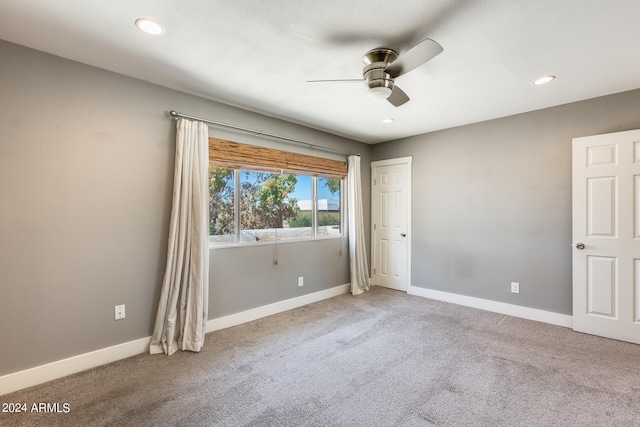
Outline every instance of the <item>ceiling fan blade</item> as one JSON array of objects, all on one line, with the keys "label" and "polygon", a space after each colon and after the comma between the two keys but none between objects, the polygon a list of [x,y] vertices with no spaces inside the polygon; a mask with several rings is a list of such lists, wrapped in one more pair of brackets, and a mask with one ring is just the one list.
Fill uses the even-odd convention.
[{"label": "ceiling fan blade", "polygon": [[387,99],[390,103],[396,107],[398,107],[404,104],[410,100],[410,99],[407,94],[403,91],[397,86],[394,86],[394,87],[391,94]]},{"label": "ceiling fan blade", "polygon": [[361,83],[364,82],[364,79],[330,79],[328,80],[308,80],[305,82],[310,83],[318,83],[337,82],[342,83],[340,82],[349,83],[357,82]]},{"label": "ceiling fan blade", "polygon": [[442,52],[443,50],[442,46],[436,42],[430,39],[426,39],[414,46],[403,54],[388,67],[386,71],[393,78],[400,76],[418,67],[427,62]]}]

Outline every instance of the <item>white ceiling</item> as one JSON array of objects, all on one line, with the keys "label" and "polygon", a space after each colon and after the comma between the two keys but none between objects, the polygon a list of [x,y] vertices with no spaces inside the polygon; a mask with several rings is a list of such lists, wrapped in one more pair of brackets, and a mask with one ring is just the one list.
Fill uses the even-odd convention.
[{"label": "white ceiling", "polygon": [[[3,0],[0,4],[0,38],[26,46],[200,96],[365,142],[375,143],[623,91],[640,88],[640,0],[399,0],[395,1],[361,0],[120,0],[100,1],[78,0]],[[401,53],[427,37],[441,43],[445,51],[426,64],[395,80],[410,97],[409,103],[397,108],[385,101],[368,99],[362,83],[305,83],[313,79],[361,78],[362,54],[375,47],[390,47]],[[151,36],[138,31],[133,22],[140,17],[156,18],[167,29],[163,36]],[[533,79],[546,74],[556,74],[558,79],[544,86],[532,86]],[[395,118],[394,124],[382,124],[382,118]]]}]

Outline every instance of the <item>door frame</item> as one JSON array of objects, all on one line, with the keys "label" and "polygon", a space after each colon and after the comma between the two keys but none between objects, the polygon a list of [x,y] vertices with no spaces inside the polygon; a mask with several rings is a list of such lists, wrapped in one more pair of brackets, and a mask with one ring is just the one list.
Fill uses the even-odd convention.
[{"label": "door frame", "polygon": [[370,275],[372,279],[372,284],[377,286],[374,270],[377,266],[377,256],[375,240],[377,234],[375,229],[376,217],[375,200],[377,188],[375,181],[378,167],[398,165],[406,165],[408,169],[407,177],[405,182],[407,195],[406,202],[407,237],[406,260],[405,266],[406,288],[405,292],[409,294],[412,286],[411,266],[412,254],[411,252],[412,244],[412,156],[390,159],[371,162],[371,248],[372,258]]}]

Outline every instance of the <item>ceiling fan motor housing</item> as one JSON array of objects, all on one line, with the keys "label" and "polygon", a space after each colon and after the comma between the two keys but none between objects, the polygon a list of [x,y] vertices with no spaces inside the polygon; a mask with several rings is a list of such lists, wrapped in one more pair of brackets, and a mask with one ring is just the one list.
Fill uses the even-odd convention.
[{"label": "ceiling fan motor housing", "polygon": [[378,48],[370,51],[365,54],[362,61],[366,64],[363,70],[363,76],[368,93],[371,98],[381,99],[388,98],[392,93],[394,86],[394,80],[386,70],[389,65],[397,59],[398,55],[394,50],[383,48]]}]

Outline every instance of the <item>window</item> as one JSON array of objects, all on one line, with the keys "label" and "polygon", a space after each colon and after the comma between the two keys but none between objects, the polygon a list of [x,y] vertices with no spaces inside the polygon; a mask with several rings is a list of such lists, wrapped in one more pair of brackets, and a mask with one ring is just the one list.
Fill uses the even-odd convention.
[{"label": "window", "polygon": [[308,175],[268,172],[246,169],[222,168],[211,166],[209,170],[210,205],[210,224],[209,231],[211,243],[254,242],[265,242],[291,239],[342,236],[341,197],[342,179]]},{"label": "window", "polygon": [[209,235],[214,236],[213,240],[220,242],[235,242],[237,224],[235,212],[237,211],[235,202],[236,198],[236,192],[235,175],[233,169],[209,167]]},{"label": "window", "polygon": [[309,239],[321,237],[342,236],[342,225],[341,190],[347,173],[346,162],[263,147],[209,138],[210,240],[213,244],[276,241],[288,239]]},{"label": "window", "polygon": [[318,177],[318,200],[317,207],[318,229],[318,235],[323,236],[333,235],[342,233],[341,223],[341,186],[342,180],[337,178],[332,178]]},{"label": "window", "polygon": [[307,223],[302,220],[301,209],[298,202],[312,201],[312,176],[272,173],[247,170],[240,170],[240,185],[241,189],[240,202],[240,216],[241,230],[243,241],[270,241],[298,237],[313,237],[311,220]]}]

